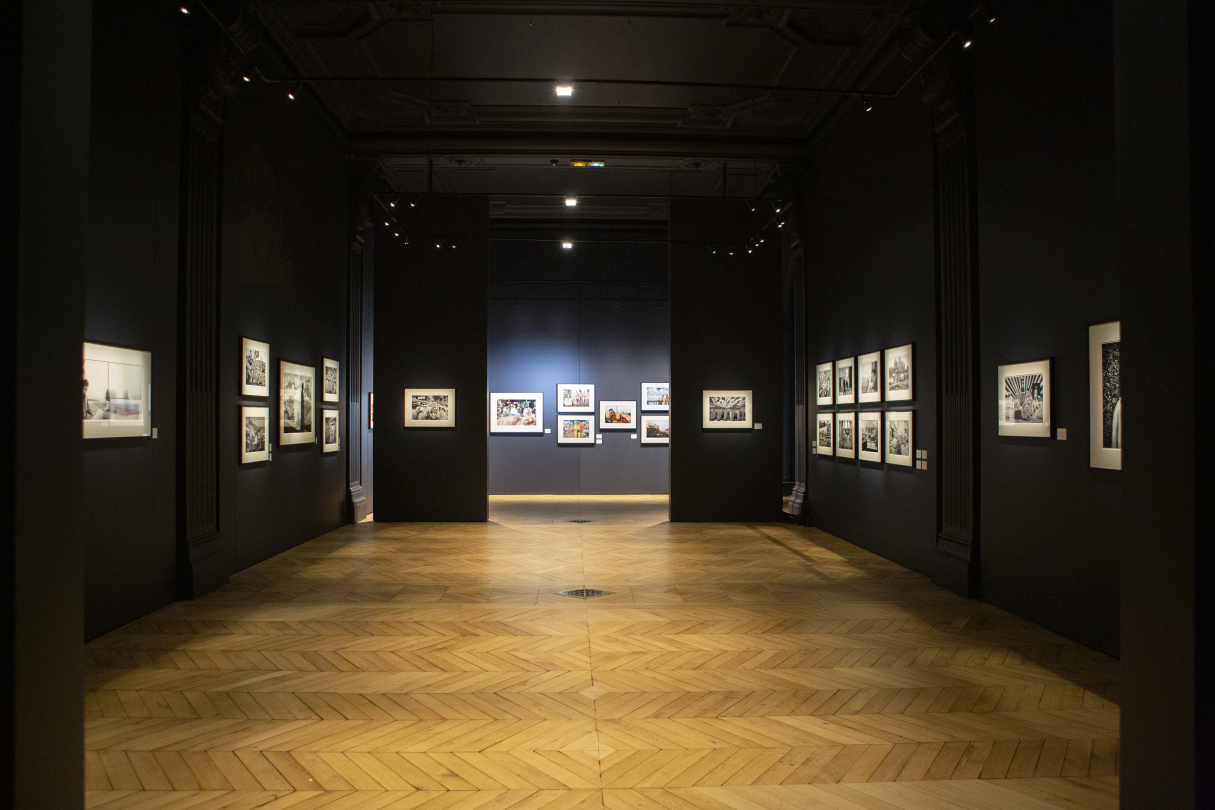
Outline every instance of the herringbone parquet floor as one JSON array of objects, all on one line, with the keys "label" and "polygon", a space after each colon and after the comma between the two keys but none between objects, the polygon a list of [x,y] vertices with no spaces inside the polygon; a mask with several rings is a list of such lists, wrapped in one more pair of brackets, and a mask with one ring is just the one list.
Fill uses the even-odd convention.
[{"label": "herringbone parquet floor", "polygon": [[[891,810],[911,808],[1112,808],[1117,806],[1117,668],[1114,662],[983,603],[957,598],[907,570],[816,530],[781,525],[667,524],[663,497],[494,499],[489,524],[361,524],[342,528],[243,572],[227,588],[195,602],[174,604],[88,645],[86,766],[90,808],[450,808],[492,810],[577,807]],[[583,603],[554,592],[583,585],[615,594]]]}]

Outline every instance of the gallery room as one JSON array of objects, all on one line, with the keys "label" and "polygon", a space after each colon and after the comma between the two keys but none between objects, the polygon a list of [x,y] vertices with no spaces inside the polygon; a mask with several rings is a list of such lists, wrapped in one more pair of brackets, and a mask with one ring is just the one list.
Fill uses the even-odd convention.
[{"label": "gallery room", "polygon": [[1205,315],[1215,273],[1211,189],[1213,6],[1186,0],[984,3],[960,0],[785,0],[779,3],[286,0],[18,0],[1,11],[5,84],[5,348],[16,364],[2,456],[5,506],[0,806],[19,808],[869,808],[1193,808],[1215,806],[1208,627],[1211,432],[1201,430],[1213,378],[1196,367],[1213,349]]}]

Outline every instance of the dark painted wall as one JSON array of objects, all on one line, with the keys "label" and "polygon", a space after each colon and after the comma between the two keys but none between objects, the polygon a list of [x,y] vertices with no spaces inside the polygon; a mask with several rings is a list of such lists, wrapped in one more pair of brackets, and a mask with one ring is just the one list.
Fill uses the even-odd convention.
[{"label": "dark painted wall", "polygon": [[634,430],[602,430],[603,444],[594,446],[558,445],[556,385],[560,382],[593,382],[597,399],[640,400],[640,382],[670,381],[670,320],[667,305],[668,256],[666,243],[622,242],[579,242],[569,251],[552,241],[518,242],[491,241],[488,346],[488,391],[536,391],[544,393],[546,434],[489,434],[489,494],[574,494],[667,493],[669,488],[669,447],[662,445],[642,445]]},{"label": "dark painted wall", "polygon": [[805,217],[807,276],[807,357],[811,412],[882,410],[886,403],[821,408],[815,405],[815,365],[913,343],[914,403],[891,403],[891,409],[913,405],[915,449],[930,449],[929,470],[810,455],[807,491],[813,525],[930,576],[939,576],[942,562],[935,551],[937,526],[935,465],[936,421],[935,265],[931,122],[928,110],[913,93],[877,105],[871,113],[851,104],[836,127],[815,150],[808,180],[809,192]]},{"label": "dark painted wall", "polygon": [[[742,247],[770,217],[770,211],[753,212],[741,201],[671,200],[671,314],[672,419],[670,516],[672,521],[769,521],[781,519],[783,386],[782,382],[781,247],[774,227],[769,229],[762,245],[749,255]],[[754,421],[764,424],[764,430],[706,430],[702,428],[702,391],[706,389],[752,389],[754,398]],[[734,257],[726,249],[710,250],[735,245]]]},{"label": "dark painted wall", "polygon": [[[998,23],[982,30],[976,49],[981,358],[982,469],[981,562],[984,599],[1114,656],[1119,650],[1118,536],[1121,489],[1119,472],[1089,468],[1089,402],[1088,325],[1120,319],[1117,258],[1112,9],[1108,3],[1090,2],[1002,8]],[[1068,430],[1066,441],[998,436],[998,365],[1051,358],[1053,427]]]},{"label": "dark painted wall", "polygon": [[85,290],[85,340],[152,351],[152,420],[159,437],[84,441],[85,632],[91,638],[169,603],[175,595],[176,298],[182,15],[161,3],[98,1],[94,18],[88,231],[89,259]]},{"label": "dark painted wall", "polygon": [[368,514],[374,510],[374,431],[369,420],[369,394],[374,391],[374,290],[375,242],[374,231],[369,230],[363,233],[362,261],[363,271],[362,346],[362,383],[363,391],[360,406],[362,410],[361,429],[363,434],[362,441],[361,478]]},{"label": "dark painted wall", "polygon": [[[402,235],[410,235],[408,244],[377,227],[375,254],[375,385],[377,404],[375,469],[377,521],[483,521],[487,519],[487,469],[486,364],[488,199],[482,196],[425,195],[409,213],[401,213]],[[455,428],[404,429],[404,388],[455,388]],[[451,240],[458,240],[458,248],[450,248]]]}]

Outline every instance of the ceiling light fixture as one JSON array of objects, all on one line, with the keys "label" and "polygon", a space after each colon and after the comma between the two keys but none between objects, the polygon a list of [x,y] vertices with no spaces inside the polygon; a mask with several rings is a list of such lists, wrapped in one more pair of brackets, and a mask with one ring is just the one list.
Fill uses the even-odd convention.
[{"label": "ceiling light fixture", "polygon": [[861,103],[863,108],[865,112],[871,112],[873,109],[873,105],[871,101],[865,95],[861,95]]},{"label": "ceiling light fixture", "polygon": [[572,243],[567,241],[562,243],[562,248],[565,249],[572,249],[573,244]]},{"label": "ceiling light fixture", "polygon": [[565,205],[568,207],[573,207],[577,206],[578,202],[577,198],[573,197],[566,197],[565,200]]},{"label": "ceiling light fixture", "polygon": [[972,40],[970,39],[966,39],[963,44],[963,48],[970,48],[972,44]]},{"label": "ceiling light fixture", "polygon": [[251,81],[249,77],[250,76],[244,75],[246,76],[242,76],[243,81],[248,82],[250,82]]},{"label": "ceiling light fixture", "polygon": [[188,7],[183,5],[180,8],[181,13],[187,16],[190,12]]},{"label": "ceiling light fixture", "polygon": [[289,100],[296,100],[296,93],[300,90],[301,84],[297,82],[292,89],[288,91],[287,96]]},{"label": "ceiling light fixture", "polygon": [[560,97],[570,97],[573,93],[573,85],[557,85],[555,89],[556,95]]}]

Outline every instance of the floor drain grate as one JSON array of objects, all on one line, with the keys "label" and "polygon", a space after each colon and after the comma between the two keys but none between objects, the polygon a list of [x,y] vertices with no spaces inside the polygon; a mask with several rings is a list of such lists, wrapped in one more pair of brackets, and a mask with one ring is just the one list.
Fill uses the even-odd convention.
[{"label": "floor drain grate", "polygon": [[575,519],[566,522],[569,522],[579,524],[583,524],[587,523],[594,522],[593,520],[583,519]]},{"label": "floor drain grate", "polygon": [[558,595],[568,596],[583,599],[589,599],[613,594],[613,592],[595,589],[582,588],[573,590],[558,592]]}]

